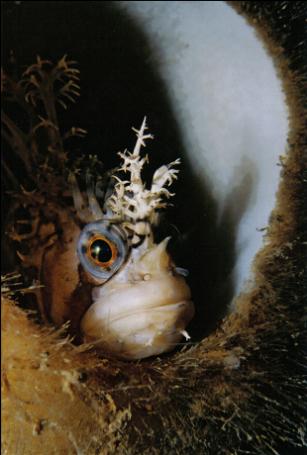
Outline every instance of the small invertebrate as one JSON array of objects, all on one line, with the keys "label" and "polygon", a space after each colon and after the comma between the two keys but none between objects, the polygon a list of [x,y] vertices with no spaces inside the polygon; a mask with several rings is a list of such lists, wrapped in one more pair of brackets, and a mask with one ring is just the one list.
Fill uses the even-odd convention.
[{"label": "small invertebrate", "polygon": [[179,160],[161,167],[154,173],[150,190],[146,188],[141,176],[141,171],[148,157],[141,157],[140,151],[146,140],[153,137],[145,133],[146,118],[140,129],[136,131],[137,141],[133,152],[118,153],[124,162],[119,170],[130,174],[130,180],[123,180],[116,175],[112,176],[116,181],[112,194],[106,200],[102,211],[93,193],[88,190],[88,214],[84,210],[85,204],[75,178],[71,175],[76,212],[82,220],[89,216],[95,220],[84,227],[78,240],[77,251],[80,262],[87,276],[95,284],[92,293],[93,302],[81,319],[81,330],[85,340],[99,345],[105,350],[123,358],[136,359],[158,354],[173,349],[182,336],[189,337],[185,329],[194,314],[194,306],[191,300],[190,290],[183,276],[182,269],[176,268],[166,249],[169,238],[164,239],[160,244],[155,244],[152,229],[159,219],[157,210],[166,206],[164,200],[172,195],[165,186],[170,185],[177,176],[178,170],[174,169]]}]

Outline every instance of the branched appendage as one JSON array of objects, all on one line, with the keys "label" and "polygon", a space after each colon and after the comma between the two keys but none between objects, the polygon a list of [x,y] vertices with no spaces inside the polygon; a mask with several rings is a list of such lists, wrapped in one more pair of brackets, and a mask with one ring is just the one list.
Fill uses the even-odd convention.
[{"label": "branched appendage", "polygon": [[[23,78],[20,83],[25,88],[25,100],[34,107],[42,101],[47,118],[40,117],[41,122],[37,126],[43,125],[48,132],[51,148],[56,151],[62,151],[63,147],[63,142],[58,123],[56,108],[55,106],[57,101],[64,109],[67,109],[67,100],[74,103],[79,95],[79,70],[73,67],[76,63],[75,61],[67,61],[67,56],[65,55],[54,65],[49,60],[43,60],[37,55],[37,62],[29,67],[23,74]],[[57,82],[59,85],[58,89],[56,86]]]},{"label": "branched appendage", "polygon": [[[66,132],[61,131],[58,121],[57,110],[60,106],[66,110],[68,102],[74,102],[79,95],[79,70],[74,67],[75,63],[65,56],[54,64],[37,56],[37,61],[23,73],[21,80],[15,79],[4,71],[2,73],[2,89],[4,105],[2,117],[2,134],[8,146],[4,151],[3,165],[7,184],[7,207],[5,225],[5,233],[12,256],[13,267],[22,272],[27,284],[34,279],[41,280],[46,251],[54,247],[59,239],[63,240],[68,231],[66,226],[74,226],[75,214],[71,205],[71,191],[68,180],[68,173],[78,167],[83,168],[90,164],[89,168],[95,174],[100,172],[101,164],[98,159],[91,157],[76,157],[67,150],[65,141],[73,136],[83,136],[87,133],[84,129],[73,127]],[[30,292],[35,294],[38,308],[43,320],[48,321],[47,311],[44,304],[42,292],[39,285],[33,284],[17,292]],[[101,217],[101,213],[93,197],[95,190],[91,182],[87,182],[91,210]],[[5,285],[6,292],[10,292],[11,286]],[[11,117],[10,111],[15,114]],[[17,288],[13,286],[14,293]]]},{"label": "branched appendage", "polygon": [[[68,61],[66,54],[55,65],[51,62],[47,60],[43,60],[37,55],[37,62],[29,67],[27,69],[23,74],[23,79],[19,82],[26,89],[26,101],[35,106],[36,106],[38,101],[43,101],[47,112],[48,109],[48,104],[50,99],[59,102],[66,110],[67,106],[64,100],[66,99],[71,102],[75,103],[76,99],[79,95],[80,86],[78,84],[80,71],[72,66],[77,63],[74,61]],[[60,83],[58,88],[54,87],[56,82]]]},{"label": "branched appendage", "polygon": [[[68,158],[67,153],[64,149],[64,141],[73,136],[83,136],[87,133],[84,129],[73,127],[67,132],[61,133],[58,122],[56,107],[57,102],[65,109],[67,109],[67,102],[75,102],[79,94],[79,70],[74,67],[76,62],[67,60],[66,54],[55,64],[38,56],[36,63],[30,66],[23,74],[21,80],[16,81],[2,70],[1,87],[4,101],[12,102],[18,105],[26,112],[29,119],[29,125],[27,129],[20,129],[12,119],[4,112],[2,116],[2,134],[7,143],[23,164],[27,173],[28,179],[33,181],[37,187],[40,179],[45,180],[53,174],[58,173],[63,174],[64,168]],[[42,131],[46,131],[46,135],[41,135]]]},{"label": "branched appendage", "polygon": [[141,172],[146,162],[148,162],[148,154],[141,158],[141,147],[145,147],[145,141],[154,137],[150,134],[146,134],[145,131],[147,129],[145,116],[140,130],[133,128],[137,136],[137,141],[134,149],[132,153],[126,150],[123,152],[119,152],[122,162],[120,170],[130,174],[130,180],[122,180],[117,176],[113,176],[117,181],[112,195],[106,202],[106,207],[111,210],[115,218],[126,220],[130,228],[135,230],[135,225],[140,222],[145,221],[150,224],[157,224],[158,220],[157,210],[167,206],[166,198],[167,199],[174,195],[165,187],[171,185],[176,178],[179,170],[173,168],[180,163],[180,159],[175,160],[167,165],[163,165],[155,171],[150,189],[146,189],[145,182],[142,181]]}]

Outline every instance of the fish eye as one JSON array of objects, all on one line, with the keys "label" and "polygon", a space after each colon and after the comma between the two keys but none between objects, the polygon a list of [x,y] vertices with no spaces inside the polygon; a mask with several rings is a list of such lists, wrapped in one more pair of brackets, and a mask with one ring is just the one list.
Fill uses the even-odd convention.
[{"label": "fish eye", "polygon": [[97,265],[104,267],[108,267],[112,265],[116,259],[117,255],[117,248],[115,244],[102,235],[98,234],[91,239],[88,243],[88,248],[86,253],[89,258]]},{"label": "fish eye", "polygon": [[129,252],[128,244],[125,232],[117,225],[104,221],[100,221],[87,224],[82,231],[78,241],[77,250],[80,262],[84,269],[91,275],[97,279],[107,280],[120,268],[126,259]]}]

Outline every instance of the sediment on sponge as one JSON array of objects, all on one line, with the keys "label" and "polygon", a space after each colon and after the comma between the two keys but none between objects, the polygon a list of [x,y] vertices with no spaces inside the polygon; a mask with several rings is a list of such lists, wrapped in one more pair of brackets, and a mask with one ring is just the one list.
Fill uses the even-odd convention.
[{"label": "sediment on sponge", "polygon": [[[3,322],[3,385],[4,389],[3,422],[4,447],[17,453],[22,442],[22,453],[50,453],[50,448],[71,454],[76,449],[89,454],[105,449],[107,453],[165,453],[191,451],[195,453],[213,453],[218,446],[221,454],[238,453],[253,444],[253,453],[273,453],[277,445],[286,441],[291,445],[303,445],[304,425],[304,386],[302,374],[304,358],[300,348],[303,342],[303,325],[296,320],[303,311],[299,300],[297,274],[300,270],[302,257],[298,241],[280,249],[278,255],[268,252],[261,257],[263,275],[270,272],[270,277],[259,283],[257,290],[241,299],[236,313],[227,318],[220,329],[197,345],[164,359],[156,359],[138,363],[104,359],[98,356],[87,346],[76,347],[54,330],[39,327],[28,319],[25,313],[10,301],[4,301]],[[284,257],[287,257],[288,271],[284,271]],[[289,298],[293,301],[291,306],[286,305]],[[18,421],[18,438],[15,431]],[[297,297],[293,299],[293,288]]]}]

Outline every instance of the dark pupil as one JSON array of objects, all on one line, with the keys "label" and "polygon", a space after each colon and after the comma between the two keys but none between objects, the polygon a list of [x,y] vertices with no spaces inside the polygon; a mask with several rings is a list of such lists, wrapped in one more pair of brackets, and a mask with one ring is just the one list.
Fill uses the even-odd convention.
[{"label": "dark pupil", "polygon": [[92,258],[97,261],[103,263],[110,261],[112,257],[112,251],[109,245],[106,241],[98,239],[92,243],[90,250]]}]

